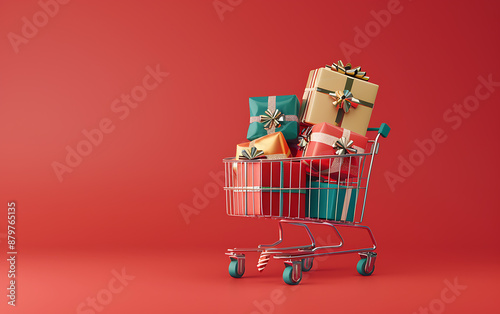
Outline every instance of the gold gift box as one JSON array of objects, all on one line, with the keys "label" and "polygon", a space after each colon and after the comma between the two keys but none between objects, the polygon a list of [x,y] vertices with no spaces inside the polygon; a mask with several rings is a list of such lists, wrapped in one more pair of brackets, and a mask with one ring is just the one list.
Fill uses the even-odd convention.
[{"label": "gold gift box", "polygon": [[237,145],[236,155],[236,159],[239,160],[242,154],[243,150],[247,150],[254,147],[258,150],[262,150],[266,158],[271,159],[281,159],[290,157],[291,152],[285,138],[281,132],[276,132],[259,138],[249,142],[242,143]]},{"label": "gold gift box", "polygon": [[[361,135],[365,136],[367,130],[376,96],[378,89],[378,85],[337,72],[328,68],[320,68],[310,72],[303,98],[302,105],[301,123],[315,124],[326,122],[352,131]],[[339,117],[339,108],[333,105],[334,98],[327,93],[317,91],[318,88],[332,92],[339,91],[350,90],[354,98],[362,102],[355,108],[352,107],[347,113],[342,110]]]}]

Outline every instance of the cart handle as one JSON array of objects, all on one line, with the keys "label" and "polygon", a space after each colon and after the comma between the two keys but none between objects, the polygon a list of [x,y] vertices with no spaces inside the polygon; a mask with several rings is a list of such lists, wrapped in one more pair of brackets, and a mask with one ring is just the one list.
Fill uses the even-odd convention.
[{"label": "cart handle", "polygon": [[386,123],[382,123],[380,127],[378,128],[369,128],[366,130],[371,131],[378,131],[378,132],[382,137],[386,138],[388,135],[391,129]]}]

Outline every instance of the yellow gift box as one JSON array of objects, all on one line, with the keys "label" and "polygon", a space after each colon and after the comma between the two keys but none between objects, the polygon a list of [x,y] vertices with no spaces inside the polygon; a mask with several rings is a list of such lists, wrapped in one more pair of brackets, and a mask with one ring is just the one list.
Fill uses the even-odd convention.
[{"label": "yellow gift box", "polygon": [[[362,79],[350,76],[336,71],[327,67],[313,70],[310,72],[304,95],[303,94],[301,121],[308,124],[315,124],[326,122],[352,131],[361,135],[365,136],[367,130],[376,96],[378,89],[378,85],[366,81],[367,78]],[[344,103],[346,96],[351,96]],[[336,65],[332,67],[335,69]]]},{"label": "yellow gift box", "polygon": [[285,138],[281,132],[276,132],[259,138],[249,142],[242,143],[237,145],[236,155],[236,159],[239,160],[244,150],[249,150],[253,147],[260,151],[263,151],[263,155],[268,159],[279,159],[288,158],[291,154],[291,152],[285,139]]}]

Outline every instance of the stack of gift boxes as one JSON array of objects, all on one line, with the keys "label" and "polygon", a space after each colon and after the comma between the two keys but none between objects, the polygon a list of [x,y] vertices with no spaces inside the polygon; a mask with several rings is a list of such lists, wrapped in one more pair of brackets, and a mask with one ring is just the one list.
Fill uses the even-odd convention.
[{"label": "stack of gift boxes", "polygon": [[[353,221],[357,194],[356,185],[350,184],[358,175],[360,170],[359,157],[347,157],[351,154],[361,154],[366,152],[367,142],[366,134],[379,85],[368,82],[368,78],[360,67],[354,68],[339,61],[338,63],[310,71],[301,104],[295,95],[259,97],[249,98],[250,119],[247,136],[248,142],[237,145],[236,160],[247,160],[267,159],[273,162],[235,162],[233,166],[235,191],[233,199],[234,215],[258,215],[297,218],[315,218],[339,221]],[[319,157],[321,156],[339,156],[337,158],[295,159],[293,157]]]}]

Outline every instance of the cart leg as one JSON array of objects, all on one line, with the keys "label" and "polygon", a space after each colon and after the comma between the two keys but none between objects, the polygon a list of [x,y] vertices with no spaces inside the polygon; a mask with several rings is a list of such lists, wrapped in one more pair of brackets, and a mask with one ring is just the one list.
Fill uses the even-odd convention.
[{"label": "cart leg", "polygon": [[290,285],[295,285],[299,284],[302,278],[302,260],[294,260],[292,261],[290,260],[285,262],[285,269],[283,273],[283,278],[284,282]]},{"label": "cart leg", "polygon": [[279,233],[279,237],[278,241],[277,241],[272,244],[262,244],[257,247],[260,248],[269,248],[274,247],[280,244],[283,240],[283,229],[281,221],[279,223],[279,230],[278,228]]},{"label": "cart leg", "polygon": [[306,223],[293,222],[287,221],[282,221],[283,223],[287,223],[293,225],[300,226],[304,227],[306,231],[311,242],[311,245],[309,246],[304,246],[301,248],[307,248],[312,249],[316,247],[316,242],[312,233]]},{"label": "cart leg", "polygon": [[230,256],[231,261],[229,265],[229,274],[234,278],[241,278],[243,275],[245,271],[245,255],[243,254],[235,254]]},{"label": "cart leg", "polygon": [[273,250],[276,246],[282,243],[283,239],[283,224],[295,225],[304,227],[306,231],[311,242],[311,244],[309,245],[289,247],[283,247],[279,248],[280,250],[293,249],[312,249],[316,247],[316,243],[314,237],[311,232],[306,223],[301,223],[294,221],[280,220],[279,223],[279,240],[272,244],[262,244],[257,247],[260,248],[268,248],[268,252],[269,251]]},{"label": "cart leg", "polygon": [[364,276],[368,276],[372,274],[374,272],[377,253],[375,252],[363,252],[359,253],[361,259],[362,260],[358,261],[357,268],[357,270],[360,274]]}]

